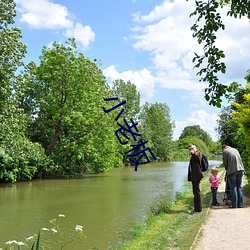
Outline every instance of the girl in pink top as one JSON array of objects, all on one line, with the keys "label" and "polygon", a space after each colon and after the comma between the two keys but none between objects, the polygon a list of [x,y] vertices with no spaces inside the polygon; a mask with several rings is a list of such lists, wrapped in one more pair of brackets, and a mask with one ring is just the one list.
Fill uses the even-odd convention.
[{"label": "girl in pink top", "polygon": [[215,206],[219,206],[219,204],[217,200],[217,193],[218,185],[220,184],[219,180],[217,176],[218,172],[218,169],[216,168],[212,168],[211,171],[211,175],[209,179],[210,183],[211,183],[212,199],[212,205]]}]

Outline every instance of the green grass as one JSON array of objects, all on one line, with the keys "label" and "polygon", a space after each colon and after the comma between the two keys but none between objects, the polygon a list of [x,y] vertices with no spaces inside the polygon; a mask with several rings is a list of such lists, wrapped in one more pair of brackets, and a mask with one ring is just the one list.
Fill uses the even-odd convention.
[{"label": "green grass", "polygon": [[173,249],[190,249],[197,235],[200,228],[206,219],[211,200],[210,184],[207,177],[201,181],[201,188],[203,208],[203,212],[192,215],[189,214],[193,207],[193,195],[191,191],[191,182],[187,185],[182,193],[177,193],[174,201],[169,205],[164,205],[164,203],[159,204],[151,209],[151,212],[146,221],[137,224],[123,240],[118,246],[110,248],[108,249],[119,250],[147,250],[152,249],[156,250]]}]

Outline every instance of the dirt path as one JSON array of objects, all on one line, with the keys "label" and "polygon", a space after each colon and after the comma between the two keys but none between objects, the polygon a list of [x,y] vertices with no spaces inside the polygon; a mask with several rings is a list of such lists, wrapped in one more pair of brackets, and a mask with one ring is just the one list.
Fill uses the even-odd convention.
[{"label": "dirt path", "polygon": [[231,209],[223,202],[225,191],[225,182],[223,181],[218,189],[218,201],[221,205],[218,207],[211,207],[208,212],[208,216],[207,220],[202,227],[191,249],[196,250],[217,250],[221,249],[240,250],[250,250],[250,238],[249,234],[250,230],[250,199],[244,196],[243,202],[244,206],[243,208]]}]

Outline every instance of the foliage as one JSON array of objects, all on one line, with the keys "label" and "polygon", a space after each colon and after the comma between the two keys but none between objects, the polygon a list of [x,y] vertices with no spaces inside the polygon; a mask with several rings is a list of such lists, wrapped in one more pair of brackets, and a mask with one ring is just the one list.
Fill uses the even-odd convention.
[{"label": "foliage", "polygon": [[242,103],[232,102],[233,107],[237,108],[235,109],[237,110],[232,112],[233,118],[233,119],[241,125],[243,130],[244,138],[242,141],[243,144],[244,142],[245,149],[244,158],[246,158],[246,172],[249,177],[250,171],[250,156],[249,158],[250,148],[249,143],[247,143],[250,139],[250,129],[249,131],[250,125],[250,91],[249,93],[250,86],[250,82],[248,82],[246,88],[248,89],[247,93],[243,95],[244,102]]},{"label": "foliage", "polygon": [[214,154],[218,154],[222,152],[222,149],[221,144],[218,140],[218,142],[211,142],[209,149],[210,153]]},{"label": "foliage", "polygon": [[186,149],[178,149],[174,151],[172,158],[173,161],[178,161],[189,160],[190,156],[190,154],[188,150]]},{"label": "foliage", "polygon": [[121,118],[131,118],[134,120],[136,120],[140,111],[140,93],[136,90],[136,85],[130,82],[131,81],[125,82],[124,81],[120,79],[115,81],[114,80],[112,89],[115,97],[118,97],[119,103],[125,100],[126,100],[126,104],[123,106],[124,110],[123,115],[122,113]]},{"label": "foliage", "polygon": [[[118,97],[118,101],[113,105],[121,103],[122,101],[126,101],[126,104],[122,105],[119,109],[124,109],[124,110],[118,121],[121,125],[126,127],[126,125],[123,119],[126,119],[126,121],[130,121],[131,118],[134,122],[138,122],[138,117],[140,110],[140,93],[136,90],[136,85],[130,82],[131,81],[125,82],[124,81],[120,79],[114,81],[113,84],[112,90],[114,94],[114,97]],[[131,149],[129,145],[128,144],[124,145],[119,144],[118,149],[119,153],[123,156],[123,165],[131,165],[131,163],[125,153]],[[126,131],[122,131],[129,137],[130,136]],[[119,114],[117,110],[117,115]],[[117,129],[119,128],[117,125]]]},{"label": "foliage", "polygon": [[[23,102],[24,107],[28,106],[32,108],[30,111],[29,135],[32,141],[40,143],[45,149],[46,155],[50,157],[59,168],[55,169],[55,174],[68,175],[85,172],[91,170],[96,171],[105,171],[120,163],[120,156],[116,152],[116,144],[114,134],[114,127],[111,120],[114,116],[103,112],[102,108],[105,104],[103,98],[111,97],[111,91],[105,82],[104,77],[100,69],[82,54],[78,52],[74,39],[69,39],[65,45],[54,42],[51,48],[43,48],[39,67],[30,62],[28,69],[29,75],[26,80],[29,85],[29,92],[27,92],[27,97]],[[52,169],[44,169],[49,172]]]},{"label": "foliage", "polygon": [[184,138],[179,140],[178,143],[179,150],[180,149],[184,149],[182,150],[186,149],[186,152],[190,152],[188,150],[188,145],[191,143],[195,144],[198,150],[206,154],[207,156],[209,153],[209,151],[205,143],[200,139],[196,137],[192,136],[188,136]]},{"label": "foliage", "polygon": [[216,130],[220,137],[219,140],[221,143],[221,145],[225,144],[230,145],[234,147],[237,147],[235,139],[235,136],[239,128],[239,124],[235,121],[232,118],[232,109],[229,105],[228,107],[224,107],[221,111],[219,115],[218,124],[218,128],[217,126]]},{"label": "foliage", "polygon": [[17,92],[13,93],[16,89],[20,83],[18,78],[16,74],[15,74],[19,67],[24,65],[22,59],[26,53],[26,45],[20,41],[22,37],[20,29],[14,26],[14,18],[16,15],[15,7],[16,5],[13,0],[4,0],[0,2],[0,64],[0,89],[1,87],[0,96],[0,113],[4,110],[6,105],[12,105],[15,100],[13,94],[20,94]]},{"label": "foliage", "polygon": [[227,144],[234,147],[238,149],[241,154],[244,163],[247,170],[249,167],[249,152],[247,140],[249,132],[249,127],[247,123],[248,115],[249,117],[248,110],[249,101],[247,97],[250,95],[249,83],[250,81],[250,75],[248,74],[245,78],[248,83],[245,88],[241,87],[238,83],[232,83],[236,86],[234,94],[228,98],[232,103],[232,105],[227,107],[223,108],[219,116],[218,125],[217,131],[220,136],[220,140],[221,144]]},{"label": "foliage", "polygon": [[250,19],[250,6],[248,0],[236,1],[238,0],[224,0],[220,1],[214,0],[204,0],[202,1],[196,1],[196,8],[194,12],[189,15],[198,17],[190,29],[193,31],[193,37],[197,38],[198,44],[204,44],[203,49],[203,54],[199,56],[196,52],[192,62],[196,63],[194,67],[199,69],[197,75],[201,77],[199,81],[204,81],[209,83],[209,85],[205,90],[205,98],[210,104],[214,106],[221,107],[221,103],[222,101],[221,97],[232,90],[228,86],[219,82],[218,73],[226,73],[226,66],[223,60],[225,56],[224,52],[216,46],[216,35],[219,30],[224,30],[225,26],[222,21],[219,7],[222,7],[226,5],[230,4],[230,10],[227,14],[236,18],[240,18],[243,16],[248,16]]},{"label": "foliage", "polygon": [[159,103],[149,104],[147,101],[142,107],[140,115],[140,121],[141,125],[139,130],[142,135],[143,139],[148,141],[148,145],[158,160],[170,160],[171,153],[172,149],[172,142],[173,124],[170,117],[170,110],[168,106],[164,103]]},{"label": "foliage", "polygon": [[15,182],[21,179],[32,179],[40,166],[47,163],[41,146],[30,142],[26,135],[27,126],[26,117],[19,101],[23,97],[25,87],[22,73],[20,67],[24,65],[22,59],[25,55],[27,46],[20,41],[22,36],[19,28],[13,26],[14,22],[14,18],[16,14],[15,9],[15,2],[11,0],[5,0],[0,2],[0,86],[1,90],[0,95],[0,147],[2,151],[2,156],[0,162],[1,167],[0,172],[0,180]]},{"label": "foliage", "polygon": [[208,147],[212,141],[212,139],[210,135],[205,131],[202,129],[201,129],[199,125],[194,125],[192,126],[188,126],[184,128],[179,138],[179,140],[189,136],[196,137],[203,141]]}]

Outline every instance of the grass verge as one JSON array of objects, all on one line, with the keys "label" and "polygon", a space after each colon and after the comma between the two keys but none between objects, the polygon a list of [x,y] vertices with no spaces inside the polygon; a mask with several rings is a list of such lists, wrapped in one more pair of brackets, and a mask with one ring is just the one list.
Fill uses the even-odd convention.
[{"label": "grass verge", "polygon": [[[211,198],[210,184],[206,176],[201,182],[201,188],[203,208],[203,212],[192,215],[189,213],[193,207],[193,195],[191,189],[191,183],[189,183],[184,187],[184,191],[176,194],[174,201],[169,205],[164,205],[164,203],[159,204],[155,207],[151,207],[151,212],[148,216],[145,222],[140,222],[135,226],[118,246],[109,248],[113,250],[147,250],[152,249],[156,250],[173,249],[190,249],[200,229],[206,218],[210,204]],[[223,172],[221,171],[221,177]]]}]

